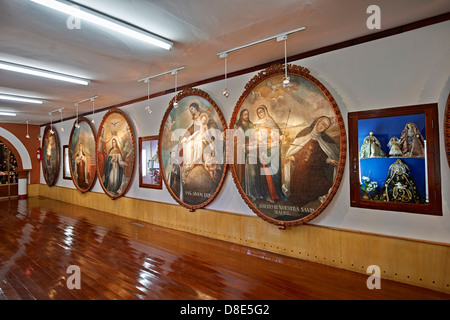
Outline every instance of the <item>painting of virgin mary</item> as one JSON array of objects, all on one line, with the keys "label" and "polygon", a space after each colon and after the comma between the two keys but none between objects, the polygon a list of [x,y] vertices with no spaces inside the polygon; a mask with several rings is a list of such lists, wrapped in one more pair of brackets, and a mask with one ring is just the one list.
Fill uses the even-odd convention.
[{"label": "painting of virgin mary", "polygon": [[134,172],[136,149],[136,144],[134,136],[134,131],[124,112],[117,108],[113,108],[106,113],[99,128],[100,133],[97,138],[97,173],[102,187],[106,194],[113,199],[123,196],[126,193],[130,186]]}]

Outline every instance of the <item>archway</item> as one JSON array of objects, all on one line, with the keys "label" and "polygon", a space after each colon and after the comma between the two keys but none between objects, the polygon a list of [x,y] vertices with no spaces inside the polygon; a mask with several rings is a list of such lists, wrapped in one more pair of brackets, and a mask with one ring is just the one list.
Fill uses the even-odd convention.
[{"label": "archway", "polygon": [[17,167],[16,171],[19,173],[18,180],[18,193],[19,199],[23,199],[27,198],[27,193],[28,173],[32,168],[31,158],[28,151],[24,145],[15,135],[4,128],[0,127],[0,141],[4,143],[11,151],[14,155],[17,161]]}]

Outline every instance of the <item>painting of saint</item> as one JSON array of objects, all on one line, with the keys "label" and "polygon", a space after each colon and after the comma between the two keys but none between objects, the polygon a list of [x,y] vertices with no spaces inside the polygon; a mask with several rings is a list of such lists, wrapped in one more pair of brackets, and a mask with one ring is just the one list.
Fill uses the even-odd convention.
[{"label": "painting of saint", "polygon": [[42,145],[43,157],[42,161],[43,175],[46,182],[49,186],[55,185],[59,171],[60,162],[60,158],[59,139],[57,134],[57,130],[55,130],[49,126],[46,126],[44,131]]},{"label": "painting of saint", "polygon": [[223,183],[225,175],[225,149],[224,136],[226,128],[226,124],[218,107],[205,91],[197,89],[187,89],[177,95],[177,106],[175,107],[172,101],[163,119],[160,131],[159,145],[158,149],[162,163],[162,175],[166,185],[174,199],[182,205],[192,210],[202,207],[211,202]]},{"label": "painting of saint", "polygon": [[95,131],[90,121],[84,117],[80,117],[75,122],[69,140],[69,162],[72,179],[77,189],[83,192],[89,191],[95,182],[96,174],[96,160],[95,156],[96,148],[95,149],[96,141]]},{"label": "painting of saint", "polygon": [[265,220],[282,227],[300,224],[310,220],[319,214],[332,199],[342,178],[342,172],[345,160],[345,143],[340,142],[345,135],[342,117],[336,103],[325,87],[304,68],[288,65],[290,84],[283,84],[284,66],[273,66],[256,75],[247,85],[233,112],[230,127],[238,138],[234,142],[234,157],[231,169],[233,177],[240,193],[252,210]]},{"label": "painting of saint", "polygon": [[134,131],[124,112],[117,108],[111,108],[105,115],[100,126],[98,135],[96,152],[97,174],[101,185],[106,194],[113,199],[123,196],[127,191],[131,183],[134,172],[136,149],[136,144],[134,136]]}]

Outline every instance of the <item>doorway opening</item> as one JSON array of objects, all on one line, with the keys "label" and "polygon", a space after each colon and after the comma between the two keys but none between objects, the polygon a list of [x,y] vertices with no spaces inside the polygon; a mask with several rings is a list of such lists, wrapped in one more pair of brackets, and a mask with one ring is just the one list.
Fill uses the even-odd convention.
[{"label": "doorway opening", "polygon": [[18,174],[15,170],[17,167],[17,161],[15,156],[11,150],[7,145],[0,141],[0,200],[9,199],[18,197]]}]

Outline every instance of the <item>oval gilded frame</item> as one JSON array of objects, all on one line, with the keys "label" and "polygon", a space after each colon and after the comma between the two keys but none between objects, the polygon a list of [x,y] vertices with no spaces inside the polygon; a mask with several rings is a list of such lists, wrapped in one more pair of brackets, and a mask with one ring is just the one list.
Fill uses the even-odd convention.
[{"label": "oval gilded frame", "polygon": [[[232,146],[235,157],[230,165],[233,179],[240,194],[251,210],[264,220],[277,226],[281,229],[306,223],[318,216],[329,205],[337,191],[342,180],[346,158],[347,142],[345,126],[340,110],[333,96],[321,82],[310,74],[308,69],[294,65],[287,65],[287,72],[291,82],[284,88],[283,83],[285,72],[285,65],[273,65],[254,76],[247,84],[233,111],[229,127],[234,130],[235,137]],[[320,170],[328,172],[326,176],[335,178],[324,180],[318,169],[305,169],[307,159],[316,159],[317,163],[321,163]],[[236,140],[239,129],[245,130],[245,147],[240,147]],[[315,184],[302,186],[298,181],[322,181],[316,191],[311,191]],[[319,139],[310,139],[313,133],[321,130],[326,133],[319,144]],[[244,163],[240,162],[237,149],[246,150]],[[324,152],[320,143],[324,144],[329,142],[331,151]],[[311,130],[320,122],[326,124],[324,129]],[[251,159],[249,150],[256,150],[255,156]],[[320,177],[308,180],[317,171]],[[249,128],[254,130],[247,134]],[[305,145],[313,151],[306,150]],[[250,116],[257,120],[251,120]]]},{"label": "oval gilded frame", "polygon": [[[220,109],[213,99],[204,91],[194,88],[187,88],[179,93],[171,100],[162,120],[159,135],[158,153],[161,160],[161,175],[165,185],[171,195],[179,204],[192,212],[205,206],[212,202],[222,188],[227,172],[225,138],[227,124]],[[218,166],[211,167],[213,159],[209,156],[214,154],[205,150],[215,150],[216,146],[220,146],[219,140],[222,144],[223,158],[217,152]],[[201,119],[202,114],[208,114],[208,121],[205,125],[205,132],[210,132],[209,134],[200,136],[202,125],[197,127],[195,119]],[[201,145],[201,152],[197,151],[200,156],[196,161],[190,161],[195,157],[195,150],[190,153],[185,153],[184,148],[191,150],[196,146]],[[199,107],[197,111],[190,111],[192,103],[197,103]],[[207,130],[213,128],[219,131]],[[202,139],[195,140],[194,136]],[[198,115],[191,113],[198,111]],[[202,141],[199,145],[195,142]]]},{"label": "oval gilded frame", "polygon": [[[91,122],[87,118],[80,116],[74,123],[69,138],[69,166],[72,180],[76,188],[83,193],[89,191],[95,183],[97,175],[97,164],[96,155],[97,151],[96,144],[97,139],[95,129]],[[73,151],[79,150],[80,142],[80,135],[82,132],[82,145],[88,145],[88,155],[83,155],[85,161],[84,166],[86,174],[85,180],[89,178],[88,182],[81,183],[77,182],[79,175],[72,162],[77,160],[72,158],[78,154]],[[89,168],[87,163],[93,160],[95,168]],[[73,146],[75,135],[77,135],[77,141],[76,146]],[[81,127],[77,129],[77,123]],[[85,127],[88,128],[88,132],[84,129]]]},{"label": "oval gilded frame", "polygon": [[446,109],[444,119],[444,138],[447,160],[449,166],[450,168],[450,94],[449,94],[446,105]]},{"label": "oval gilded frame", "polygon": [[58,135],[57,130],[49,125],[47,125],[44,130],[42,141],[42,165],[43,175],[46,182],[48,186],[52,186],[55,184],[58,177],[60,164],[60,144]]},{"label": "oval gilded frame", "polygon": [[[134,130],[126,114],[118,108],[114,107],[105,114],[99,127],[96,140],[96,155],[97,177],[104,192],[113,200],[125,195],[131,185],[134,175],[137,150]],[[116,141],[115,146],[112,141]],[[112,175],[114,177],[109,179]]]}]

